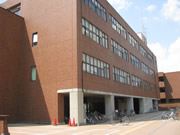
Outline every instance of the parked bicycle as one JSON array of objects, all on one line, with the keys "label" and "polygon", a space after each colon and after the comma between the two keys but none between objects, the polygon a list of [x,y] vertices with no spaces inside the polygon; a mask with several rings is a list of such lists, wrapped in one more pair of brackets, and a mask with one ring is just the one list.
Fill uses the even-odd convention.
[{"label": "parked bicycle", "polygon": [[129,117],[122,112],[123,111],[115,110],[115,112],[113,112],[110,119],[111,119],[111,123],[113,124],[122,123],[124,125],[128,125],[130,121]]},{"label": "parked bicycle", "polygon": [[132,117],[135,116],[135,111],[133,110],[129,110],[131,111],[126,113],[128,117]]},{"label": "parked bicycle", "polygon": [[105,116],[105,115],[102,114],[96,111],[94,112],[92,112],[87,115],[89,116],[86,116],[86,119],[87,123],[92,124],[102,123],[106,121],[107,120]]},{"label": "parked bicycle", "polygon": [[175,108],[177,109],[170,109],[170,110],[163,113],[162,115],[162,119],[166,119],[173,118],[175,120],[179,119],[178,118],[178,114],[179,108]]}]

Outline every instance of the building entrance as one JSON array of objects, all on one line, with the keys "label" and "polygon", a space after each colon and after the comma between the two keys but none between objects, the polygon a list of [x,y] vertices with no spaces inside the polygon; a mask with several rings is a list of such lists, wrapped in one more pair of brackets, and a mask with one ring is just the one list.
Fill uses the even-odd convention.
[{"label": "building entrance", "polygon": [[70,116],[70,111],[69,107],[70,109],[69,98],[69,94],[65,94],[64,97],[64,120],[65,124],[69,124],[68,123]]},{"label": "building entrance", "polygon": [[139,114],[140,105],[139,104],[139,99],[138,98],[134,98],[134,110],[136,114]]},{"label": "building entrance", "polygon": [[104,96],[96,96],[88,95],[87,97],[87,94],[84,98],[84,100],[85,112],[87,116],[91,113],[95,112],[96,111],[101,114],[105,114],[105,101]]}]

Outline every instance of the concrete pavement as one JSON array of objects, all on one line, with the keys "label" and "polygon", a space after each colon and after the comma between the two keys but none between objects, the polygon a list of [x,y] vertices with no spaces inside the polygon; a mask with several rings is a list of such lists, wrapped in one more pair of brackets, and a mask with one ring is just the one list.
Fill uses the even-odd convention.
[{"label": "concrete pavement", "polygon": [[25,124],[10,124],[9,126],[9,130],[11,135],[180,135],[180,131],[179,129],[180,125],[180,121],[176,121],[172,119],[166,120],[162,120],[161,117],[162,112],[154,112],[156,113],[151,113],[139,115],[135,115],[137,116],[131,118],[131,122],[128,126],[124,126],[121,124],[112,125],[111,123],[102,124],[96,125],[89,125],[77,127],[70,127],[66,125],[60,125],[56,126],[50,125],[45,125]]}]

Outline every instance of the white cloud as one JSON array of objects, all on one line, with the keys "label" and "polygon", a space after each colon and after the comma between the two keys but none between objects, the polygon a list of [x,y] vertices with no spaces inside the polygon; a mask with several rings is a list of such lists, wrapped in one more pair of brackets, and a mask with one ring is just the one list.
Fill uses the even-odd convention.
[{"label": "white cloud", "polygon": [[150,5],[145,9],[150,12],[154,11],[157,7],[154,5]]},{"label": "white cloud", "polygon": [[157,58],[158,67],[158,71],[161,72],[169,72],[180,71],[180,61],[179,63],[180,57],[180,36],[177,40],[168,47],[166,48],[162,45],[159,43],[153,43],[148,45],[152,51],[153,51]]},{"label": "white cloud", "polygon": [[163,6],[162,10],[162,14],[168,19],[168,18],[171,19],[176,22],[180,22],[180,1],[178,0],[168,0]]},{"label": "white cloud", "polygon": [[127,9],[132,5],[132,1],[126,0],[108,0],[111,5],[118,11],[122,10],[123,9]]}]

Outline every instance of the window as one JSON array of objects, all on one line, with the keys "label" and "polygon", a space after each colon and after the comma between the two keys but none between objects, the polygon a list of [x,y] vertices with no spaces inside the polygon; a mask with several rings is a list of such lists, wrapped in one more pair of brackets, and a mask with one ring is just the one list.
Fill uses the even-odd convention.
[{"label": "window", "polygon": [[116,42],[113,40],[111,40],[112,50],[112,52],[119,56],[125,60],[128,61],[128,51],[124,48],[120,46],[122,45],[120,45]]},{"label": "window", "polygon": [[140,69],[141,67],[141,62],[138,58],[131,54],[130,56],[131,64]]},{"label": "window", "polygon": [[147,81],[143,80],[143,86],[144,90],[155,91],[157,91],[157,87],[153,84],[152,84]]},{"label": "window", "polygon": [[135,39],[135,38],[128,33],[129,42],[132,46],[138,50],[139,50],[139,44]]},{"label": "window", "polygon": [[154,63],[153,60],[153,56],[152,56],[149,54],[147,52],[140,44],[140,53],[145,57],[152,63]]},{"label": "window", "polygon": [[161,99],[160,102],[160,104],[165,104],[166,103],[166,99]]},{"label": "window", "polygon": [[113,68],[113,80],[119,82],[130,85],[130,77],[129,73],[122,70],[118,68],[114,67]]},{"label": "window", "polygon": [[146,50],[140,45],[140,53],[145,57],[147,57],[147,53],[148,54]]},{"label": "window", "polygon": [[131,80],[132,78],[132,86],[133,86],[137,87],[142,88],[142,80],[140,78],[133,75],[132,74]]},{"label": "window", "polygon": [[160,92],[162,93],[165,92],[165,88],[160,88]]},{"label": "window", "polygon": [[19,16],[20,16],[20,11],[21,7],[20,6],[22,5],[18,4],[9,9],[11,12]]},{"label": "window", "polygon": [[180,103],[180,99],[169,99],[169,103]]},{"label": "window", "polygon": [[37,77],[36,68],[34,65],[31,69],[31,79],[32,81],[36,81]]},{"label": "window", "polygon": [[81,0],[90,8],[99,16],[105,21],[106,21],[106,9],[96,0]]},{"label": "window", "polygon": [[159,81],[162,82],[164,82],[164,77],[159,77]]},{"label": "window", "polygon": [[126,39],[126,31],[124,27],[111,15],[110,16],[110,22],[113,29],[117,31],[120,35]]},{"label": "window", "polygon": [[149,72],[149,68],[146,64],[142,63],[142,70],[146,73],[148,74]]},{"label": "window", "polygon": [[38,42],[38,33],[36,32],[37,33],[33,33],[32,38],[32,46],[36,46]]},{"label": "window", "polygon": [[104,78],[109,79],[110,77],[110,65],[102,61],[90,56],[86,54],[83,54],[83,71],[93,75],[99,76]]},{"label": "window", "polygon": [[153,77],[155,77],[155,74],[153,70],[149,68],[149,74]]},{"label": "window", "polygon": [[85,35],[93,40],[97,43],[104,47],[104,48],[108,48],[108,36],[103,32],[96,27],[92,24],[87,21],[86,19],[82,18],[82,34]]},{"label": "window", "polygon": [[153,58],[149,53],[148,55],[148,59],[152,64],[153,62]]}]

